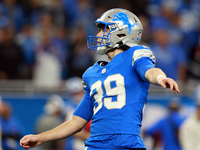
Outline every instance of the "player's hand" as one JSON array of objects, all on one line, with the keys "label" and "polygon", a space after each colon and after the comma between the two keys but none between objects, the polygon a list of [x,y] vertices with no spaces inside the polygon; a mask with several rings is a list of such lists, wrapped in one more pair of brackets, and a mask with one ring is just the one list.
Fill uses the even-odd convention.
[{"label": "player's hand", "polygon": [[26,149],[35,147],[41,144],[43,142],[40,142],[40,136],[38,135],[27,135],[23,137],[20,141],[20,146]]},{"label": "player's hand", "polygon": [[173,89],[175,94],[180,93],[177,83],[172,79],[170,78],[162,77],[164,78],[160,78],[158,84],[162,86],[164,88],[170,88],[170,91],[173,91]]}]

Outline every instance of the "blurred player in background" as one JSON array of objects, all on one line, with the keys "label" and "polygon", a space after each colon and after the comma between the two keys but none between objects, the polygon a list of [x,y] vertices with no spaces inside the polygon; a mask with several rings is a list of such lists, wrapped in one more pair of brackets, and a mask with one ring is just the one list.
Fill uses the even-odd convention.
[{"label": "blurred player in background", "polygon": [[[44,113],[39,116],[36,121],[36,125],[35,129],[37,134],[54,128],[60,124],[63,123],[64,119],[63,114],[65,104],[63,98],[58,95],[50,95],[52,96],[48,97],[46,104],[44,106]],[[38,147],[38,150],[62,150],[64,146],[64,141],[62,141],[58,140],[60,141],[53,141],[47,142],[43,144],[42,143],[40,147]]]},{"label": "blurred player in background", "polygon": [[45,142],[58,139],[66,138],[78,132],[92,119],[91,128],[91,136],[86,140],[85,144],[87,150],[97,150],[106,149],[110,150],[119,149],[123,149],[145,150],[146,148],[140,135],[141,124],[144,107],[147,101],[148,91],[150,83],[162,86],[164,88],[168,88],[175,93],[179,93],[178,85],[173,79],[166,77],[165,73],[160,69],[155,67],[155,58],[151,50],[147,47],[140,45],[138,45],[142,36],[143,27],[139,19],[132,13],[124,9],[117,8],[106,11],[100,18],[96,20],[96,24],[100,29],[99,33],[95,36],[88,36],[88,47],[92,50],[96,50],[100,55],[105,54],[108,56],[108,62],[102,61],[98,61],[83,74],[83,86],[85,90],[85,93],[81,102],[74,112],[72,119],[51,130],[35,135],[28,135],[22,138],[20,142],[20,145],[25,148],[31,148],[39,145]]},{"label": "blurred player in background", "polygon": [[0,107],[0,122],[2,138],[2,149],[5,150],[17,150],[19,149],[18,145],[19,147],[18,143],[20,139],[24,134],[24,128],[21,123],[19,119],[14,116],[12,112],[12,105],[10,103],[3,101]]},{"label": "blurred player in background", "polygon": [[153,137],[155,141],[155,145],[154,148],[161,147],[163,147],[163,150],[182,150],[179,140],[178,133],[179,135],[179,129],[181,125],[185,119],[185,117],[181,115],[179,111],[181,106],[181,102],[180,102],[179,98],[172,98],[168,106],[168,115],[161,119],[152,126],[144,131],[144,134],[148,136],[149,135]]},{"label": "blurred player in background", "polygon": [[[82,80],[80,77],[74,76],[75,77],[70,77],[66,82],[66,91],[67,91],[69,95],[69,99],[66,107],[66,120],[70,120],[72,118],[74,110],[75,110],[78,105],[81,101],[83,96],[84,96],[84,90],[82,84]],[[84,149],[85,145],[85,141],[90,135],[90,130],[91,120],[81,131],[81,132],[76,133],[74,136],[70,137],[66,140],[66,147],[65,145],[66,150],[79,150]],[[72,102],[72,103],[69,102],[73,101]]]},{"label": "blurred player in background", "polygon": [[196,105],[196,109],[185,121],[182,125],[180,129],[179,134],[180,143],[183,149],[184,150],[199,150],[200,148],[200,114],[200,84],[196,87],[195,91]]}]

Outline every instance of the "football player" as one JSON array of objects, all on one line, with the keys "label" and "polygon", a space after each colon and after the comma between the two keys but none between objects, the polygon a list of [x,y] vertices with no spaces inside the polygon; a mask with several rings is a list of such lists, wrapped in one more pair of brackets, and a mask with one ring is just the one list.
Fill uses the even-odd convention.
[{"label": "football player", "polygon": [[147,101],[148,91],[150,84],[156,84],[175,92],[175,93],[179,93],[179,89],[177,84],[173,79],[166,77],[165,73],[160,69],[155,67],[156,62],[154,55],[150,49],[146,46],[138,45],[142,36],[143,28],[141,22],[133,13],[124,9],[117,8],[106,11],[95,23],[101,30],[96,36],[88,36],[88,48],[92,50],[96,50],[100,55],[104,54],[108,56],[108,62],[102,61],[98,61],[83,74],[83,86],[85,90],[85,93],[82,100],[74,112],[72,119],[51,130],[42,133],[37,135],[27,135],[20,140],[20,145],[25,148],[29,148],[34,147],[48,141],[66,138],[74,134],[79,131],[92,119],[91,128],[91,136],[86,140],[85,144],[87,150],[99,150],[103,149],[112,150],[120,149],[127,150],[145,150],[146,148],[140,135],[141,124],[144,108]]}]

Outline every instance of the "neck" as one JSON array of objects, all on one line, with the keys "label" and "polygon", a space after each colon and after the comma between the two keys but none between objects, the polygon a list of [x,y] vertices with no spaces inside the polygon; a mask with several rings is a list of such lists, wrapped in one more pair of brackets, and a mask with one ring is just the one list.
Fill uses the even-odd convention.
[{"label": "neck", "polygon": [[109,63],[117,54],[118,54],[124,51],[121,49],[115,49],[114,51],[109,51],[107,54]]}]

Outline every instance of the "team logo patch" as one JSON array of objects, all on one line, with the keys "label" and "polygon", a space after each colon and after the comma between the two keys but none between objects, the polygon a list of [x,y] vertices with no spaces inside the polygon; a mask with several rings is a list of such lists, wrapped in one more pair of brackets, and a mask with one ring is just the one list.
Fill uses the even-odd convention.
[{"label": "team logo patch", "polygon": [[118,12],[120,13],[115,13],[117,14],[113,15],[113,18],[114,16],[113,21],[119,21],[123,22],[123,27],[125,25],[128,30],[129,35],[130,34],[132,30],[132,26],[133,28],[136,24],[138,27],[138,24],[137,23],[131,24],[131,22],[130,22],[128,17],[126,13],[122,12]]},{"label": "team logo patch", "polygon": [[137,42],[141,37],[141,32],[138,32],[137,37]]}]

